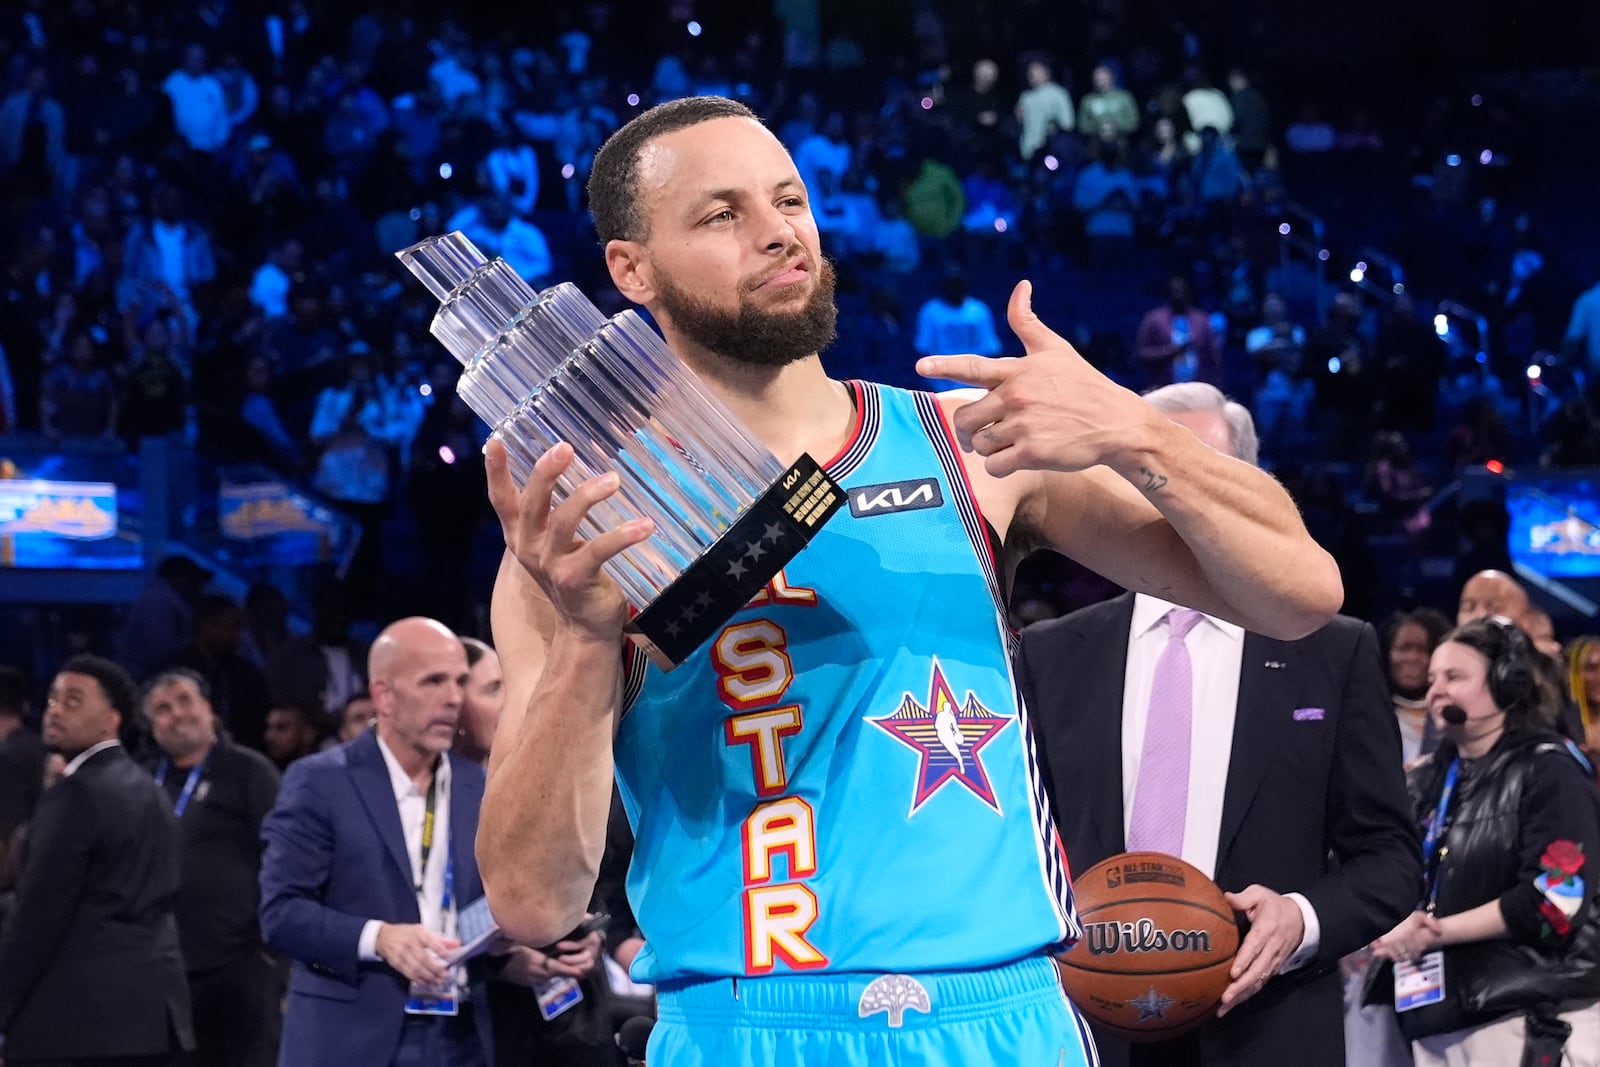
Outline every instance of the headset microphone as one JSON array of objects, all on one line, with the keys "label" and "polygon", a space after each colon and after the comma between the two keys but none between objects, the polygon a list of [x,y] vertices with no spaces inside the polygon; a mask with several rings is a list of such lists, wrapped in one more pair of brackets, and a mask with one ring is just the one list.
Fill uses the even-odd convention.
[{"label": "headset microphone", "polygon": [[1467,712],[1458,705],[1451,704],[1441,708],[1440,717],[1446,724],[1457,726],[1465,724],[1469,718]]}]

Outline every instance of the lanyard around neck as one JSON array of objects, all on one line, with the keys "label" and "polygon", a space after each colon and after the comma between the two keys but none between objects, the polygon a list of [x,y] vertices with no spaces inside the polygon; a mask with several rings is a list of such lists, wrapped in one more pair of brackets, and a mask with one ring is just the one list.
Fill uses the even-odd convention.
[{"label": "lanyard around neck", "polygon": [[1442,867],[1443,855],[1447,848],[1444,838],[1448,828],[1448,815],[1460,769],[1460,757],[1452,760],[1444,780],[1439,802],[1433,817],[1429,822],[1422,848],[1422,853],[1427,889],[1426,909],[1430,914],[1434,911],[1442,878]]},{"label": "lanyard around neck", "polygon": [[[175,803],[174,816],[181,819],[201,779],[210,754],[209,751],[206,756],[191,769]],[[164,758],[155,770],[155,783],[162,787],[172,766],[170,759]]]},{"label": "lanyard around neck", "polygon": [[435,812],[439,773],[436,765],[431,776],[425,802],[424,817],[421,837],[419,873],[415,888],[416,893],[420,896],[423,892],[428,862],[433,845],[435,824]]}]

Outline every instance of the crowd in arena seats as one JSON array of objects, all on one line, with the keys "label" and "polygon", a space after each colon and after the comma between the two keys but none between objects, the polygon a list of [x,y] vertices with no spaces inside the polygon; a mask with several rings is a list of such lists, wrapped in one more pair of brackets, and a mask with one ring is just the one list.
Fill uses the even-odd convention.
[{"label": "crowd in arena seats", "polygon": [[[1425,307],[1369,290],[1322,300],[1279,262],[1276,228],[1295,160],[1378,152],[1382,139],[1357,116],[1287,122],[1299,109],[1248,68],[1228,65],[1192,29],[1155,24],[1112,6],[1060,17],[1086,20],[1085,42],[1049,51],[1021,25],[1001,24],[975,57],[925,5],[908,37],[889,44],[850,26],[823,25],[810,3],[754,13],[735,37],[689,36],[689,12],[639,12],[593,2],[515,36],[488,19],[380,11],[364,5],[218,2],[193,10],[150,0],[23,5],[0,30],[5,299],[0,302],[0,432],[37,432],[62,443],[168,435],[193,444],[211,467],[249,461],[277,470],[337,505],[363,532],[350,580],[358,616],[376,622],[397,609],[425,609],[459,626],[473,622],[460,571],[420,517],[453,516],[448,537],[470,537],[486,517],[469,445],[485,431],[452,398],[453,364],[425,333],[429,303],[402,278],[389,254],[424,236],[458,228],[536,285],[573,278],[610,311],[621,307],[601,272],[581,189],[598,142],[641,107],[681,93],[725,93],[753,103],[793,153],[841,280],[842,339],[829,354],[836,373],[917,385],[910,363],[929,339],[919,323],[938,311],[943,277],[966,275],[969,304],[997,311],[1006,278],[1033,273],[1047,318],[1062,319],[1093,360],[1137,388],[1200,376],[1258,409],[1270,466],[1364,462],[1373,430],[1400,431],[1438,479],[1479,450],[1442,448],[1461,410],[1437,403],[1427,383],[1448,364]],[[1506,365],[1462,367],[1456,400],[1490,403],[1504,422],[1521,411],[1521,366],[1559,345],[1568,288],[1528,218],[1491,205],[1472,236],[1481,284],[1468,301],[1494,306]],[[1552,424],[1551,461],[1580,462],[1595,453],[1595,417],[1578,386],[1555,374],[1538,413]],[[394,586],[376,578],[399,567],[422,602],[397,604]],[[1189,314],[1154,300],[1184,276]],[[1572,346],[1594,345],[1583,312],[1573,318]]]}]

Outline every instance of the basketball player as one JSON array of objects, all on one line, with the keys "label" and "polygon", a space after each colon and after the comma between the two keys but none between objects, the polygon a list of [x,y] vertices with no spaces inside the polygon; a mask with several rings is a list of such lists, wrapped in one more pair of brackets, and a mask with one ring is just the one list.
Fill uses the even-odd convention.
[{"label": "basketball player", "polygon": [[1008,314],[1029,355],[1019,359],[928,358],[918,371],[988,389],[986,397],[937,397],[827,378],[816,353],[834,338],[833,280],[794,161],[748,109],[727,99],[695,98],[654,107],[619,130],[596,156],[589,192],[611,277],[624,296],[649,308],[673,348],[783,463],[809,452],[849,490],[892,484],[930,486],[906,507],[840,513],[770,586],[681,667],[666,675],[621,649],[628,606],[601,563],[652,533],[640,520],[580,543],[574,533],[586,510],[615,491],[614,475],[593,478],[552,508],[552,486],[573,457],[565,444],[549,450],[519,493],[497,445],[488,454],[490,489],[509,547],[494,591],[493,622],[509,689],[478,844],[496,919],[518,940],[541,944],[569,932],[587,905],[603,845],[614,764],[638,839],[629,888],[647,943],[632,972],[660,990],[650,1060],[675,1066],[732,1063],[1093,1063],[1093,1051],[1059,990],[1046,950],[1080,933],[1010,665],[1004,585],[1019,557],[1038,545],[1057,547],[1112,578],[1279,636],[1298,637],[1326,622],[1343,595],[1335,563],[1309,539],[1288,496],[1267,475],[1215,453],[1095,370],[1033,315],[1026,282],[1014,291]]}]

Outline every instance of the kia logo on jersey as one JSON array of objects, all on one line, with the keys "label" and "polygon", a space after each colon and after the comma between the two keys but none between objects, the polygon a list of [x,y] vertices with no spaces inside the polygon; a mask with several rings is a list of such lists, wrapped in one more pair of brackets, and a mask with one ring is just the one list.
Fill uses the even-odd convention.
[{"label": "kia logo on jersey", "polygon": [[851,489],[847,495],[853,517],[862,518],[942,506],[943,500],[938,480],[931,477],[919,479],[871,485]]}]

